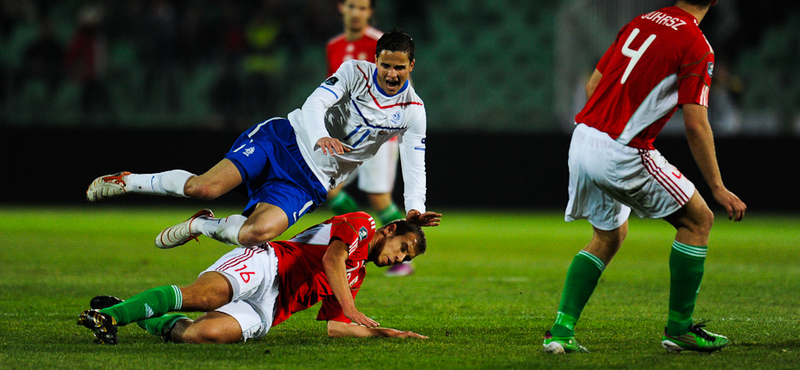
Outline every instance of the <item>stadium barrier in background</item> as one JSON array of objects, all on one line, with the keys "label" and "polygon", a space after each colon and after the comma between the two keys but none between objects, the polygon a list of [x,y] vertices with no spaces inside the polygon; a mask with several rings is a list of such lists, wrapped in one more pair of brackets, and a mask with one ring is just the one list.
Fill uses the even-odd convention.
[{"label": "stadium barrier in background", "polygon": [[[118,171],[151,172],[180,168],[200,174],[221,159],[238,135],[239,131],[174,130],[53,129],[5,128],[0,142],[0,153],[3,158],[0,205],[39,205],[43,206],[86,205],[85,189],[96,176]],[[567,155],[569,136],[564,134],[455,133],[429,132],[427,143],[428,207],[434,211],[448,208],[514,210],[538,209],[560,211],[565,206],[568,180]],[[800,138],[793,136],[778,137],[717,137],[717,152],[724,180],[728,188],[741,197],[749,206],[748,212],[798,212],[800,199],[792,190],[800,164]],[[714,201],[695,164],[684,137],[658,138],[656,145],[667,158],[695,183],[715,212],[724,212]],[[243,194],[232,193],[212,202],[139,195],[107,201],[114,205],[189,205],[191,201],[204,206],[244,206]],[[402,200],[402,184],[399,179],[395,191],[395,199]]]}]

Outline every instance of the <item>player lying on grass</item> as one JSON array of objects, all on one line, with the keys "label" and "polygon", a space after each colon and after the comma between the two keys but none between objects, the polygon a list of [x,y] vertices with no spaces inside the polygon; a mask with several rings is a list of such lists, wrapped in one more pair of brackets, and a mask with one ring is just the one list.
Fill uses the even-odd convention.
[{"label": "player lying on grass", "polygon": [[[426,238],[421,228],[404,220],[395,221],[376,230],[374,219],[363,211],[334,217],[307,229],[287,241],[273,241],[254,247],[238,247],[229,252],[200,274],[194,283],[186,287],[168,285],[147,290],[124,301],[110,296],[96,296],[91,303],[92,308],[80,314],[78,324],[93,330],[97,343],[118,344],[117,327],[134,322],[147,331],[168,341],[192,343],[233,343],[265,336],[271,327],[279,324],[296,312],[309,308],[321,300],[323,303],[316,320],[327,320],[327,334],[332,337],[367,337],[371,336],[417,338],[428,338],[415,333],[380,327],[378,323],[360,312],[355,306],[354,299],[364,280],[367,261],[383,267],[411,260],[426,251]],[[201,311],[206,313],[194,321],[181,314],[167,314],[173,311]]]}]

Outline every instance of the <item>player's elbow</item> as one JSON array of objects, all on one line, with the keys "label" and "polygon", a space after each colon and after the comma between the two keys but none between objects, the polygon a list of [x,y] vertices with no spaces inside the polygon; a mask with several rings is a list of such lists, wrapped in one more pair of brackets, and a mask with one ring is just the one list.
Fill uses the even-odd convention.
[{"label": "player's elbow", "polygon": [[327,326],[327,332],[328,336],[332,338],[353,337],[366,337],[373,336],[371,332],[368,328],[354,324],[341,322],[333,320],[329,320]]},{"label": "player's elbow", "polygon": [[345,323],[331,320],[327,322],[327,335],[331,338],[338,338],[351,336],[345,328],[344,325],[350,325]]}]

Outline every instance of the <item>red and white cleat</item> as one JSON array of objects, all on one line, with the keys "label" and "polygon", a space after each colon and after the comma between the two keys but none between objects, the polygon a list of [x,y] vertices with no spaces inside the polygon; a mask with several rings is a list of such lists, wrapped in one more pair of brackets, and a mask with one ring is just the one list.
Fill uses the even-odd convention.
[{"label": "red and white cleat", "polygon": [[160,232],[155,239],[155,243],[158,248],[165,249],[173,248],[184,244],[193,239],[197,240],[197,237],[201,235],[201,233],[192,230],[192,225],[193,221],[199,218],[209,219],[214,217],[213,212],[209,209],[205,209],[200,211],[199,211],[187,220],[179,224],[167,228]]},{"label": "red and white cleat", "polygon": [[124,178],[132,172],[117,172],[119,173],[101,176],[97,178],[91,183],[86,192],[87,201],[95,202],[109,198],[122,196],[126,194],[125,186],[126,184]]}]

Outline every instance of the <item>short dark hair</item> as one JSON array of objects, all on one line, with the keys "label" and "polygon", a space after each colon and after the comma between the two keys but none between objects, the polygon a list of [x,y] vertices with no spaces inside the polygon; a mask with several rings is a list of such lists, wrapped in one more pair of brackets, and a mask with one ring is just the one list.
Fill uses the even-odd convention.
[{"label": "short dark hair", "polygon": [[[370,0],[370,8],[375,9],[375,5],[376,0]],[[347,0],[338,0],[338,3],[342,4]]]},{"label": "short dark hair", "polygon": [[394,235],[405,235],[409,233],[415,234],[417,238],[417,243],[415,249],[415,255],[417,256],[425,253],[427,247],[427,243],[426,239],[425,234],[421,227],[415,224],[409,222],[403,219],[399,219],[389,223],[385,226],[391,225],[395,225],[395,230]]},{"label": "short dark hair", "polygon": [[680,0],[677,2],[684,2],[697,6],[709,6],[716,0]]},{"label": "short dark hair", "polygon": [[386,50],[392,52],[403,52],[407,53],[410,61],[414,61],[415,47],[413,39],[401,28],[395,28],[386,33],[378,40],[375,53],[376,57],[380,55],[382,51]]}]

